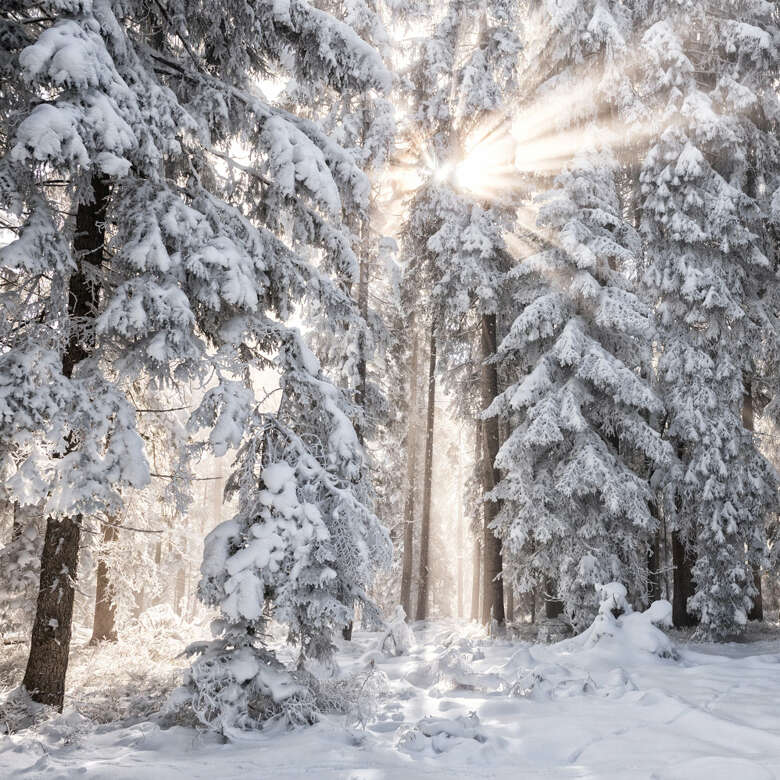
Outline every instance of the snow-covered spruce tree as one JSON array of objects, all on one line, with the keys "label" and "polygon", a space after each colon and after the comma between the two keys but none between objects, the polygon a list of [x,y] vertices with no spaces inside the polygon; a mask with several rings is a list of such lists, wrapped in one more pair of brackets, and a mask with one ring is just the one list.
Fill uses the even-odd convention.
[{"label": "snow-covered spruce tree", "polygon": [[[336,320],[316,306],[305,312],[311,343],[326,372],[353,399],[354,425],[360,442],[366,449],[367,461],[377,493],[373,498],[377,512],[391,532],[398,517],[397,507],[400,485],[397,479],[402,407],[389,403],[386,394],[396,389],[400,364],[397,334],[392,334],[388,324],[397,314],[397,272],[390,241],[381,235],[383,202],[386,197],[383,178],[394,143],[395,120],[390,100],[383,94],[362,89],[324,90],[309,81],[289,83],[283,95],[285,103],[298,113],[320,121],[323,127],[354,159],[368,177],[371,185],[368,209],[350,216],[347,223],[354,235],[357,266],[323,269],[338,280],[343,290],[354,299],[360,316]],[[394,2],[392,12],[385,3],[374,0],[338,0],[318,5],[347,23],[366,41],[376,48],[387,64],[391,61],[392,47],[387,24],[400,11],[401,5]]]},{"label": "snow-covered spruce tree", "polygon": [[246,418],[250,436],[237,455],[237,467],[226,489],[238,494],[239,514],[217,526],[206,539],[199,592],[202,601],[220,608],[221,617],[216,623],[217,639],[191,646],[189,652],[197,655],[187,681],[193,709],[201,721],[221,732],[255,726],[268,717],[282,713],[290,722],[306,722],[314,718],[313,693],[304,673],[288,674],[261,641],[270,618],[287,626],[290,640],[300,647],[300,670],[306,657],[328,660],[333,647],[333,631],[351,622],[354,604],[362,607],[364,620],[375,623],[378,617],[368,594],[374,568],[389,563],[388,537],[354,486],[365,470],[361,446],[347,416],[340,391],[318,376],[318,361],[296,335],[286,342],[282,355],[287,367],[281,383],[282,402],[274,415],[252,410],[244,388],[236,384],[229,397],[224,388],[209,392],[197,421],[212,424],[211,415],[218,410],[231,419]]},{"label": "snow-covered spruce tree", "polygon": [[[338,394],[303,395],[294,388],[303,373],[322,383],[316,361],[300,361],[288,347],[294,336],[284,324],[293,305],[309,294],[336,316],[354,304],[289,246],[305,243],[330,257],[333,265],[355,263],[350,234],[343,227],[343,215],[366,208],[369,186],[352,157],[315,124],[269,104],[252,84],[275,68],[290,67],[298,77],[340,88],[388,89],[390,80],[376,53],[347,26],[303,1],[239,3],[64,2],[49,0],[35,6],[41,16],[28,19],[26,3],[3,8],[3,60],[15,75],[8,87],[20,109],[7,115],[0,170],[0,206],[17,217],[18,238],[2,250],[0,260],[12,283],[3,286],[3,308],[15,317],[1,355],[0,440],[11,443],[30,497],[45,500],[48,519],[42,559],[40,588],[25,686],[38,701],[62,707],[82,517],[113,513],[120,504],[119,487],[141,488],[148,480],[148,467],[125,387],[136,377],[155,385],[210,378],[216,384],[193,419],[213,419],[210,445],[220,453],[258,432],[243,427],[254,406],[250,371],[268,365],[273,353],[291,394],[324,402],[307,413],[320,422],[316,440],[304,440],[317,456],[320,439],[344,421]],[[234,141],[247,147],[249,160],[238,165],[228,155]],[[366,532],[381,536],[372,514],[365,513]],[[321,462],[340,480],[339,464]]]},{"label": "snow-covered spruce tree", "polygon": [[[498,454],[497,464],[506,474],[494,494],[505,502],[497,524],[522,592],[542,588],[549,598],[559,597],[575,626],[588,625],[597,608],[593,586],[616,580],[626,583],[633,599],[642,599],[647,590],[647,555],[656,523],[651,511],[647,469],[670,463],[671,452],[648,422],[664,408],[649,384],[651,332],[648,307],[635,296],[629,280],[635,276],[643,248],[628,205],[622,200],[622,162],[596,124],[604,115],[630,122],[642,113],[626,84],[625,63],[630,52],[631,19],[623,4],[583,1],[562,6],[541,5],[530,22],[526,74],[531,90],[527,102],[564,99],[554,132],[581,136],[580,149],[538,201],[536,242],[542,242],[541,250],[525,258],[511,273],[515,300],[523,308],[498,350],[503,364],[518,377],[490,409],[506,417],[512,431]],[[587,101],[579,100],[576,91],[583,82],[592,90]],[[545,165],[538,178],[543,187],[549,171]]]},{"label": "snow-covered spruce tree", "polygon": [[[408,72],[408,126],[403,129],[414,145],[421,145],[429,172],[411,202],[402,235],[403,255],[407,269],[407,286],[416,292],[424,290],[429,302],[431,346],[445,363],[462,338],[462,331],[475,322],[481,331],[481,360],[484,364],[480,384],[480,408],[487,408],[497,393],[496,366],[483,362],[494,353],[502,276],[509,262],[502,235],[510,221],[508,203],[493,203],[487,194],[470,190],[471,178],[476,172],[464,163],[480,133],[487,134],[486,125],[498,125],[510,109],[509,102],[516,91],[516,68],[520,47],[518,35],[518,8],[514,2],[479,3],[468,0],[452,0],[434,20],[430,34],[418,41]],[[498,506],[492,500],[487,503],[484,532],[484,615],[503,623],[503,591],[501,579],[501,550],[491,522]],[[484,424],[488,456],[491,462],[498,449],[497,423],[493,418]],[[490,492],[498,476],[493,469],[485,469],[484,493]]]},{"label": "snow-covered spruce tree", "polygon": [[663,406],[639,370],[649,362],[650,313],[629,288],[619,267],[636,261],[637,237],[622,221],[614,183],[615,163],[606,149],[597,149],[576,159],[568,170],[556,177],[556,188],[548,192],[539,210],[538,225],[550,242],[545,250],[524,260],[514,273],[537,278],[542,287],[517,318],[499,348],[500,357],[521,368],[518,380],[500,395],[490,412],[507,416],[513,428],[496,461],[505,474],[495,493],[505,502],[498,522],[507,552],[513,558],[522,592],[557,582],[558,594],[575,626],[587,625],[594,613],[593,586],[614,580],[625,583],[635,598],[642,598],[646,589],[648,544],[656,522],[649,509],[650,488],[645,475],[636,469],[637,452],[654,465],[666,465],[672,453],[648,422],[648,416],[663,412]]},{"label": "snow-covered spruce tree", "polygon": [[777,88],[780,40],[776,5],[756,0],[718,4],[717,13],[703,3],[656,3],[646,21],[640,51],[638,81],[640,95],[654,111],[653,139],[641,168],[642,232],[646,245],[648,291],[657,304],[659,384],[668,410],[666,436],[678,452],[683,466],[669,476],[668,511],[678,544],[693,562],[691,591],[686,592],[684,578],[676,578],[675,623],[687,622],[686,608],[698,616],[703,632],[719,636],[742,629],[757,591],[753,573],[766,559],[765,521],[777,503],[777,477],[760,454],[751,429],[753,408],[760,410],[778,391],[778,283],[777,204],[780,199],[780,148],[777,135],[780,116]]}]

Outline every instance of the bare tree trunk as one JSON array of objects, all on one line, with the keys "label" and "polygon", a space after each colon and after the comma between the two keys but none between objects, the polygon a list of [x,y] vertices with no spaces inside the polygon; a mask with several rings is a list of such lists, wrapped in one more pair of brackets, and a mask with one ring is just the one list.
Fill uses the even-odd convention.
[{"label": "bare tree trunk", "polygon": [[464,610],[463,598],[464,590],[464,563],[463,559],[464,533],[463,495],[462,484],[462,466],[461,433],[459,428],[458,445],[457,484],[458,495],[457,500],[457,538],[456,543],[457,565],[457,617],[462,619]]},{"label": "bare tree trunk", "polygon": [[544,598],[545,606],[545,617],[549,619],[554,619],[560,616],[564,610],[564,605],[563,601],[557,598],[558,594],[557,584],[552,580],[548,580],[545,585],[545,594]]},{"label": "bare tree trunk", "polygon": [[475,538],[473,548],[473,570],[472,589],[471,620],[480,620],[481,589],[481,564],[482,556],[480,542]]},{"label": "bare tree trunk", "polygon": [[407,438],[407,490],[404,507],[403,555],[400,602],[408,618],[412,616],[412,600],[411,593],[413,562],[415,505],[417,489],[418,413],[418,385],[419,343],[414,312],[409,319],[409,330],[412,341],[412,347],[409,370],[410,382],[410,393]]},{"label": "bare tree trunk", "polygon": [[[484,561],[483,566],[483,622],[489,622],[492,618],[501,626],[505,621],[502,572],[502,562],[501,543],[490,526],[500,509],[497,501],[486,501],[484,505],[483,544]],[[486,409],[498,395],[498,381],[496,365],[485,362],[496,352],[496,315],[483,314],[481,326],[481,352],[482,362],[480,387],[482,409]],[[495,462],[499,447],[498,421],[495,416],[483,422],[484,462],[482,470],[483,491],[484,495],[492,491],[500,478]]]},{"label": "bare tree trunk", "polygon": [[[473,547],[472,570],[472,587],[471,620],[479,621],[481,617],[480,613],[482,589],[481,578],[481,570],[482,554],[480,538],[475,536]],[[480,421],[476,419],[474,429],[474,471],[475,477],[481,474],[482,462],[482,438]],[[476,516],[473,520],[473,529],[481,528],[481,519],[482,509],[481,504],[477,504],[475,508]]]},{"label": "bare tree trunk", "polygon": [[[40,585],[28,659],[23,685],[33,699],[62,711],[72,627],[74,588],[77,571],[82,515],[70,517],[48,518],[41,560]],[[94,174],[91,181],[94,197],[91,203],[80,203],[77,209],[74,248],[78,264],[77,270],[71,275],[67,291],[67,312],[72,325],[63,357],[63,376],[70,378],[76,365],[88,356],[93,346],[78,326],[94,318],[100,292],[86,266],[99,267],[102,263],[105,234],[105,219],[109,196],[109,179]],[[77,446],[77,442],[70,442],[68,446]]]},{"label": "bare tree trunk", "polygon": [[436,343],[435,324],[431,322],[428,385],[424,474],[422,515],[420,541],[420,553],[418,594],[416,614],[416,620],[424,620],[427,616],[429,583],[429,555],[433,454],[436,379],[435,375],[436,363]]},{"label": "bare tree trunk", "polygon": [[692,573],[692,561],[687,551],[679,532],[673,531],[671,535],[672,539],[673,585],[673,622],[676,627],[684,627],[696,625],[696,618],[687,609],[688,600],[695,592]]},{"label": "bare tree trunk", "polygon": [[511,584],[506,584],[505,588],[506,598],[506,621],[511,623],[514,619],[514,592]]},{"label": "bare tree trunk", "polygon": [[[754,585],[757,592],[748,616],[749,620],[763,621],[763,604],[761,574],[760,565],[753,565],[752,570]],[[752,386],[750,381],[745,381],[743,400],[742,415],[743,427],[752,434],[755,430],[753,401],[752,394]]]},{"label": "bare tree trunk", "polygon": [[[113,642],[117,641],[117,634],[115,624],[116,603],[115,598],[115,588],[110,576],[110,572],[104,554],[101,554],[97,564],[95,605],[92,636],[90,642],[109,641]],[[118,538],[118,528],[114,525],[103,524],[102,528],[104,547],[113,544]]]},{"label": "bare tree trunk", "polygon": [[186,610],[186,595],[187,573],[186,553],[187,549],[187,537],[185,536],[181,541],[183,548],[179,554],[180,564],[177,574],[174,595],[174,610],[179,616],[183,616]]}]

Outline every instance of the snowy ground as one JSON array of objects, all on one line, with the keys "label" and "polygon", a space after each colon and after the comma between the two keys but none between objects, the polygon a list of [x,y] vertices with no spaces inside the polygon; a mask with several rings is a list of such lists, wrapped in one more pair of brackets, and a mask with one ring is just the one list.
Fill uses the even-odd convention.
[{"label": "snowy ground", "polygon": [[673,778],[717,780],[780,778],[780,638],[719,646],[660,641],[652,626],[637,623],[617,636],[577,639],[550,646],[505,640],[488,640],[476,625],[442,621],[415,628],[416,646],[402,657],[390,657],[379,651],[379,634],[356,631],[354,642],[343,646],[338,659],[344,673],[359,673],[366,681],[364,695],[350,716],[329,717],[309,729],[289,732],[277,727],[230,744],[184,727],[163,728],[153,719],[126,725],[94,723],[73,710],[33,730],[0,739],[0,776],[7,778],[192,778],[365,778],[461,777],[498,778]]}]

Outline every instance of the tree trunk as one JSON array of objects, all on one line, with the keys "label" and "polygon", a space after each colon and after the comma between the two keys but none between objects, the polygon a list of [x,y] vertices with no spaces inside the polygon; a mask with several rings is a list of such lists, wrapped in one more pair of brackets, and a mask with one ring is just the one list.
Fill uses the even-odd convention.
[{"label": "tree trunk", "polygon": [[[472,589],[471,620],[481,620],[480,610],[482,599],[481,565],[482,561],[481,533],[479,537],[475,536],[473,547],[472,574]],[[480,421],[476,419],[474,429],[474,478],[478,480],[482,467],[482,437]],[[476,515],[473,519],[473,529],[481,529],[482,521],[481,522],[482,506],[478,502],[475,506]]]},{"label": "tree trunk", "polygon": [[186,613],[187,601],[186,597],[187,589],[187,562],[186,558],[187,546],[187,537],[185,536],[181,541],[183,549],[179,555],[180,563],[177,573],[174,597],[174,610],[179,616],[183,617]]},{"label": "tree trunk", "polygon": [[[110,577],[109,569],[104,555],[100,555],[97,567],[95,606],[92,636],[90,642],[95,643],[102,641],[117,641],[115,622],[116,605],[115,600],[115,589]],[[116,526],[106,524],[102,526],[104,547],[113,544],[118,538],[118,530]]]},{"label": "tree trunk", "polygon": [[463,559],[464,537],[464,521],[463,504],[461,443],[459,429],[458,448],[457,479],[457,488],[458,492],[457,503],[457,537],[456,544],[457,566],[457,584],[456,589],[457,607],[456,609],[458,618],[462,618],[464,609],[463,599],[464,587],[464,563]]},{"label": "tree trunk", "polygon": [[506,593],[506,621],[511,623],[514,619],[514,593],[513,588],[510,583],[505,589]]},{"label": "tree trunk", "polygon": [[564,608],[564,602],[558,598],[558,591],[556,583],[552,580],[548,580],[545,585],[545,594],[544,598],[545,606],[545,616],[549,619],[554,619],[563,614]]},{"label": "tree trunk", "polygon": [[[364,444],[365,434],[365,409],[367,394],[367,345],[365,341],[365,336],[361,336],[358,364],[358,385],[356,395],[356,404],[362,413],[363,422],[356,431],[360,443]],[[368,299],[369,269],[368,248],[364,240],[363,245],[363,252],[360,260],[359,267],[358,304],[359,311],[367,328],[368,320]],[[368,230],[366,225],[363,230]]]},{"label": "tree trunk", "polygon": [[678,531],[673,531],[672,536],[673,590],[673,623],[678,628],[696,625],[697,619],[689,612],[687,607],[688,599],[693,596],[695,591],[692,574],[692,567],[693,563]]},{"label": "tree trunk", "polygon": [[652,603],[662,598],[662,587],[661,572],[662,568],[660,538],[660,533],[656,532],[653,537],[652,544],[648,551],[648,602]]},{"label": "tree trunk", "polygon": [[[483,540],[483,622],[489,622],[492,618],[501,626],[505,621],[502,570],[501,543],[490,526],[499,509],[498,501],[486,501],[484,505]],[[498,381],[496,365],[485,362],[496,352],[496,315],[483,314],[481,326],[481,354],[482,360],[480,390],[481,389],[481,409],[486,409],[498,395]],[[496,416],[483,421],[484,462],[482,470],[483,496],[492,491],[501,477],[494,465],[499,447],[498,422]]]},{"label": "tree trunk", "polygon": [[409,370],[410,382],[410,393],[407,438],[407,490],[404,507],[403,556],[400,601],[407,617],[412,618],[412,600],[411,593],[413,562],[415,506],[417,487],[417,465],[418,443],[417,431],[418,415],[418,382],[419,342],[414,313],[412,313],[409,323],[409,330],[412,341],[412,347]]},{"label": "tree trunk", "polygon": [[419,576],[416,620],[424,620],[427,616],[429,581],[429,556],[432,480],[436,380],[435,376],[436,362],[436,343],[435,326],[432,322],[430,333],[430,343],[426,429],[422,519],[421,523]]},{"label": "tree trunk", "polygon": [[[761,575],[760,565],[753,564],[752,569],[754,586],[757,592],[748,616],[749,620],[763,621],[763,605]],[[750,381],[745,381],[743,400],[742,417],[743,427],[752,434],[755,430],[753,401],[752,394],[752,386]]]},{"label": "tree trunk", "polygon": [[[48,517],[41,561],[40,585],[28,659],[23,685],[33,700],[62,710],[71,636],[75,581],[77,572],[81,524],[81,514],[70,517]],[[109,179],[94,174],[91,181],[93,202],[78,204],[74,248],[78,265],[71,277],[66,291],[68,316],[71,326],[63,357],[62,373],[69,380],[76,365],[87,357],[92,349],[91,336],[83,331],[84,324],[94,319],[98,302],[99,290],[86,266],[101,267],[105,237],[105,219],[109,196]],[[69,448],[78,446],[78,442],[70,441]]]},{"label": "tree trunk", "polygon": [[481,585],[481,564],[482,556],[480,543],[478,539],[475,539],[473,549],[473,571],[472,590],[471,619],[480,621]]},{"label": "tree trunk", "polygon": [[757,594],[754,598],[753,604],[748,617],[750,620],[763,621],[764,617],[762,589],[761,572],[759,567],[754,567],[753,570],[754,584]]}]

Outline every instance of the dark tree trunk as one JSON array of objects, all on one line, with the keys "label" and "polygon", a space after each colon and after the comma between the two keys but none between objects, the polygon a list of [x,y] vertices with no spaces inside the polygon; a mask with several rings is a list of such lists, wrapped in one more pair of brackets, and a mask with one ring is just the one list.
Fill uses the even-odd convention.
[{"label": "dark tree trunk", "polygon": [[[77,571],[81,524],[81,515],[70,517],[48,518],[41,560],[40,586],[32,632],[30,650],[23,685],[35,701],[62,710],[72,627],[74,588]],[[63,376],[70,378],[76,365],[88,356],[92,348],[92,335],[84,332],[84,325],[94,318],[98,302],[99,290],[93,282],[87,266],[99,267],[102,263],[105,238],[105,219],[109,196],[109,180],[96,174],[91,181],[93,201],[79,204],[77,209],[74,248],[78,266],[70,278],[67,293],[67,309],[71,327],[63,358]],[[69,446],[75,447],[79,443],[71,441]]]},{"label": "dark tree trunk", "polygon": [[688,611],[688,599],[694,595],[695,590],[692,573],[693,562],[678,531],[673,531],[671,535],[672,539],[673,587],[673,623],[678,628],[696,625],[697,621],[695,616]]},{"label": "dark tree trunk", "polygon": [[754,567],[753,570],[754,584],[757,594],[754,598],[752,607],[749,614],[749,620],[763,621],[764,617],[762,589],[761,572],[759,567]]},{"label": "dark tree trunk", "polygon": [[558,592],[556,583],[552,580],[548,580],[545,585],[545,594],[544,598],[545,606],[545,616],[549,619],[554,619],[563,614],[564,608],[564,602],[558,598]]},{"label": "dark tree trunk", "polygon": [[34,701],[51,706],[62,712],[72,626],[72,616],[75,590],[74,581],[78,559],[81,516],[59,520],[48,518],[41,560],[40,584],[35,618],[32,631],[30,653],[23,681],[23,685]]},{"label": "dark tree trunk", "polygon": [[410,384],[409,414],[407,436],[407,490],[404,507],[403,553],[400,602],[408,618],[412,617],[412,598],[411,594],[413,563],[415,506],[417,490],[418,420],[418,394],[419,342],[414,315],[412,313],[409,324],[409,330],[412,341],[412,348],[409,368]]},{"label": "dark tree trunk", "polygon": [[418,593],[416,613],[416,620],[426,619],[428,606],[430,527],[431,511],[432,479],[436,379],[435,375],[436,363],[436,343],[435,326],[432,322],[430,333],[430,343],[426,427],[422,517],[420,539],[420,555]]},{"label": "dark tree trunk", "polygon": [[[757,594],[754,598],[752,606],[748,616],[749,620],[763,621],[763,604],[761,574],[760,566],[753,563],[752,567],[753,581]],[[752,433],[755,431],[753,402],[752,393],[752,386],[750,382],[746,380],[744,389],[742,415],[743,427]]]},{"label": "dark tree trunk", "polygon": [[472,589],[471,620],[480,620],[480,609],[482,588],[481,585],[481,563],[482,557],[481,548],[479,540],[475,539],[473,549],[473,572]]},{"label": "dark tree trunk", "polygon": [[[475,538],[473,546],[471,620],[481,620],[480,610],[482,599],[481,565],[482,561],[481,538],[481,533],[479,538]],[[482,434],[480,421],[476,419],[474,429],[474,475],[477,479],[481,473],[482,463]],[[481,529],[482,521],[482,506],[478,502],[475,506],[476,515],[473,519],[473,529]]]},{"label": "dark tree trunk", "polygon": [[[483,540],[483,622],[489,622],[492,618],[501,626],[505,621],[502,570],[501,543],[490,526],[499,509],[498,501],[486,501],[484,505]],[[481,353],[482,361],[480,386],[482,410],[486,409],[498,395],[498,381],[496,365],[485,362],[496,352],[496,316],[486,314],[482,316],[481,331]],[[484,463],[481,471],[483,495],[492,491],[500,478],[495,462],[499,447],[498,421],[496,416],[482,422],[484,451]]]},{"label": "dark tree trunk", "polygon": [[[117,634],[115,624],[116,603],[115,598],[116,594],[114,585],[111,579],[110,572],[104,554],[98,560],[96,579],[96,590],[93,632],[90,642],[95,643],[102,641],[117,641]],[[107,524],[102,527],[104,545],[112,545],[118,538],[118,530],[116,526]]]},{"label": "dark tree trunk", "polygon": [[511,584],[507,584],[505,588],[506,596],[506,603],[505,616],[507,622],[512,622],[514,619],[514,592]]}]

